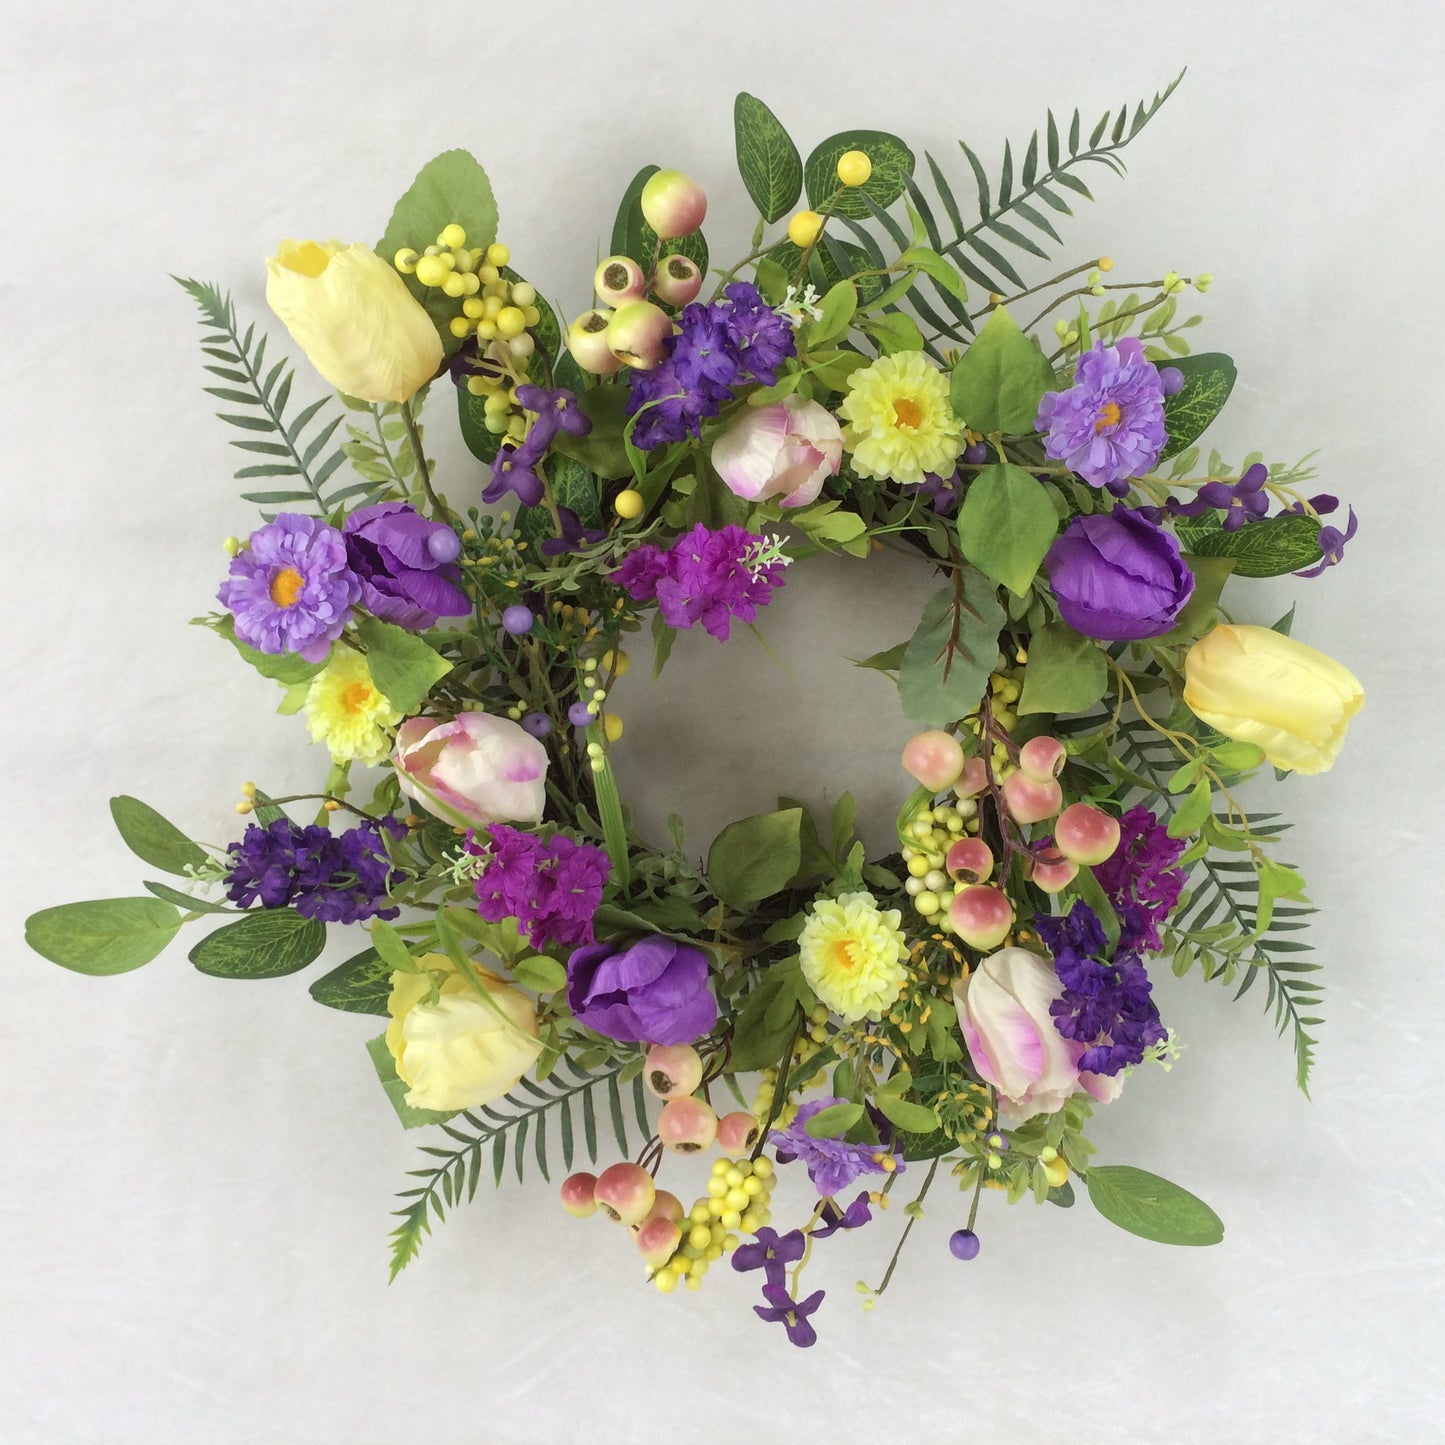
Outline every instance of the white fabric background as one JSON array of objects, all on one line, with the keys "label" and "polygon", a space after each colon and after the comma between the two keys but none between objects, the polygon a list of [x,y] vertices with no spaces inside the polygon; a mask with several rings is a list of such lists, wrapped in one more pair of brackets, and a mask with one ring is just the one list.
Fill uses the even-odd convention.
[{"label": "white fabric background", "polygon": [[[1445,1438],[1438,1412],[1442,1236],[1438,1124],[1440,607],[1435,444],[1444,381],[1438,342],[1442,24],[1435,0],[1171,6],[929,3],[400,5],[7,3],[0,90],[8,248],[1,278],[6,693],[3,1042],[0,1065],[0,1438],[12,1445],[338,1445],[342,1442],[749,1440],[1414,1441]],[[105,981],[66,974],[23,949],[22,916],[53,902],[134,893],[146,872],[110,829],[106,797],[133,791],[205,839],[234,837],[236,786],[248,777],[285,792],[316,785],[325,763],[264,684],[185,619],[208,609],[225,562],[219,539],[252,523],[228,476],[238,460],[203,396],[192,309],[166,272],[221,279],[259,317],[263,257],[283,234],[373,238],[417,165],[445,145],[469,145],[489,166],[518,266],[576,309],[621,187],[643,161],[679,165],[710,189],[714,255],[740,254],[748,226],[732,160],[731,96],[746,87],[771,103],[805,147],[847,124],[889,128],[965,173],[952,141],[965,134],[992,164],[1054,108],[1086,114],[1152,93],[1188,62],[1185,85],[1128,153],[1129,180],[1091,173],[1098,198],[1067,230],[1068,257],[1111,252],[1123,276],[1210,269],[1218,278],[1197,344],[1233,353],[1242,379],[1215,441],[1288,459],[1319,446],[1322,481],[1359,505],[1361,535],[1325,579],[1255,588],[1254,621],[1300,601],[1296,635],[1347,660],[1370,695],[1335,771],[1278,791],[1300,825],[1289,850],[1312,881],[1329,992],[1313,1104],[1293,1091],[1291,1053],[1260,1010],[1196,979],[1159,981],[1164,1013],[1189,1043],[1177,1069],[1138,1078],[1094,1131],[1103,1153],[1195,1187],[1227,1221],[1222,1248],[1173,1252],[1119,1233],[1090,1213],[985,1203],[981,1259],[958,1266],[944,1246],[964,1207],[940,1189],[877,1313],[858,1311],[853,1280],[879,1277],[901,1215],[819,1248],[810,1282],[831,1289],[817,1348],[799,1353],[751,1316],[755,1282],[715,1271],[700,1294],[662,1299],[641,1286],[631,1247],[599,1221],[570,1221],[541,1181],[463,1207],[392,1288],[384,1275],[387,1212],[420,1138],[398,1129],[361,1048],[374,1022],[318,1009],[304,994],[312,973],[254,986],[198,976],[178,946],[144,970]],[[842,564],[797,571],[767,620],[787,676],[752,643],[683,645],[656,699],[633,693],[625,779],[652,818],[680,805],[700,847],[717,824],[792,790],[825,801],[849,783],[884,813],[897,803],[899,722],[886,686],[840,661],[903,636],[921,581]],[[452,491],[475,485],[439,411],[430,425]]]}]

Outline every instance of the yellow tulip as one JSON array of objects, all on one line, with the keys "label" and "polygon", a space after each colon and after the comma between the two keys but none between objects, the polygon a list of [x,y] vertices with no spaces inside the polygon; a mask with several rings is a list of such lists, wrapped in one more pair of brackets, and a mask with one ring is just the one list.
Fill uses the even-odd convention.
[{"label": "yellow tulip", "polygon": [[488,991],[484,998],[443,954],[428,954],[419,961],[427,970],[444,973],[436,1002],[426,1002],[431,991],[431,973],[394,973],[388,1007],[392,1018],[385,1037],[399,1077],[410,1087],[405,1101],[414,1108],[449,1111],[481,1106],[508,1093],[539,1056],[538,1024],[531,999],[483,969],[475,970]]},{"label": "yellow tulip", "polygon": [[1360,710],[1364,697],[1360,682],[1347,668],[1325,654],[1270,629],[1248,625],[1219,625],[1196,642],[1186,655],[1184,701],[1201,720],[1232,739],[1257,744],[1275,767],[1307,774],[1323,772],[1333,764],[1343,742],[1349,719]]},{"label": "yellow tulip", "polygon": [[340,392],[370,402],[403,402],[436,374],[443,357],[442,342],[431,319],[392,266],[363,244],[284,240],[268,263],[267,302],[321,375]]}]

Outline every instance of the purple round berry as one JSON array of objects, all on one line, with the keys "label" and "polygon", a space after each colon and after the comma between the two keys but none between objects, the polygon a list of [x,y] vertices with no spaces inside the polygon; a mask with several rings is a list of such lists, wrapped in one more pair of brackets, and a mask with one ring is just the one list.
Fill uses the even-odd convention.
[{"label": "purple round berry", "polygon": [[1183,373],[1179,368],[1170,366],[1159,369],[1159,377],[1164,395],[1169,396],[1175,395],[1183,388],[1185,380]]},{"label": "purple round berry", "polygon": [[521,727],[534,738],[541,739],[549,735],[552,730],[552,723],[546,715],[540,712],[532,712],[525,715],[521,720]]},{"label": "purple round berry", "polygon": [[502,614],[502,627],[510,636],[521,636],[530,631],[535,621],[534,614],[526,607],[519,604],[508,607]]},{"label": "purple round berry", "polygon": [[455,532],[448,528],[439,528],[428,535],[426,546],[429,554],[439,564],[446,564],[456,561],[461,551],[461,543]]},{"label": "purple round berry", "polygon": [[595,721],[596,714],[591,711],[586,703],[580,702],[574,704],[569,708],[568,715],[569,722],[575,727],[585,728]]},{"label": "purple round berry", "polygon": [[954,1257],[962,1261],[970,1261],[977,1257],[980,1250],[980,1240],[972,1230],[960,1229],[952,1234],[949,1241],[949,1248]]},{"label": "purple round berry", "polygon": [[962,460],[969,465],[982,465],[987,459],[988,450],[985,443],[980,441],[967,445],[962,454]]}]

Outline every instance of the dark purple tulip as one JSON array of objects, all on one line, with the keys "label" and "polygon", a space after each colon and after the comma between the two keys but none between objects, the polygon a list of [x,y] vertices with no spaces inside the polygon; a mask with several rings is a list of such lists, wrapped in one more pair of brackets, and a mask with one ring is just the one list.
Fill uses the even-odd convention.
[{"label": "dark purple tulip", "polygon": [[434,626],[440,617],[464,616],[471,611],[471,603],[458,584],[461,579],[455,562],[460,553],[460,542],[452,528],[426,518],[405,502],[385,502],[351,512],[342,526],[349,565],[362,587],[361,605],[378,618],[413,631]]},{"label": "dark purple tulip", "polygon": [[709,957],[697,948],[660,935],[652,935],[628,944],[606,943],[579,947],[568,959],[568,1001],[575,1017],[584,1027],[617,1041],[667,1045],[691,1043],[714,1028],[719,1011],[709,985]]}]

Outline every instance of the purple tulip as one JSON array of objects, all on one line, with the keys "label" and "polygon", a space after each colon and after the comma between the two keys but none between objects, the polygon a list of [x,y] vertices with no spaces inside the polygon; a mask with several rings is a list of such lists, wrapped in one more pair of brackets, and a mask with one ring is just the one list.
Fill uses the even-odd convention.
[{"label": "purple tulip", "polygon": [[1158,636],[1171,629],[1194,590],[1194,578],[1173,536],[1135,513],[1119,507],[1110,513],[1076,517],[1050,549],[1044,561],[1063,621],[1082,635],[1104,641],[1131,641]]},{"label": "purple tulip", "polygon": [[460,540],[449,526],[427,519],[406,503],[385,502],[353,511],[343,524],[348,561],[362,588],[361,604],[379,619],[414,631],[434,626],[440,617],[464,616],[471,611],[471,603],[459,586],[460,572],[455,564],[460,552]]},{"label": "purple tulip", "polygon": [[709,987],[709,960],[704,951],[660,935],[651,935],[631,943],[602,943],[578,948],[568,959],[568,1000],[577,1022],[596,1033],[623,1042],[669,1045],[691,1043],[713,1028],[718,1018],[717,1003]]}]

